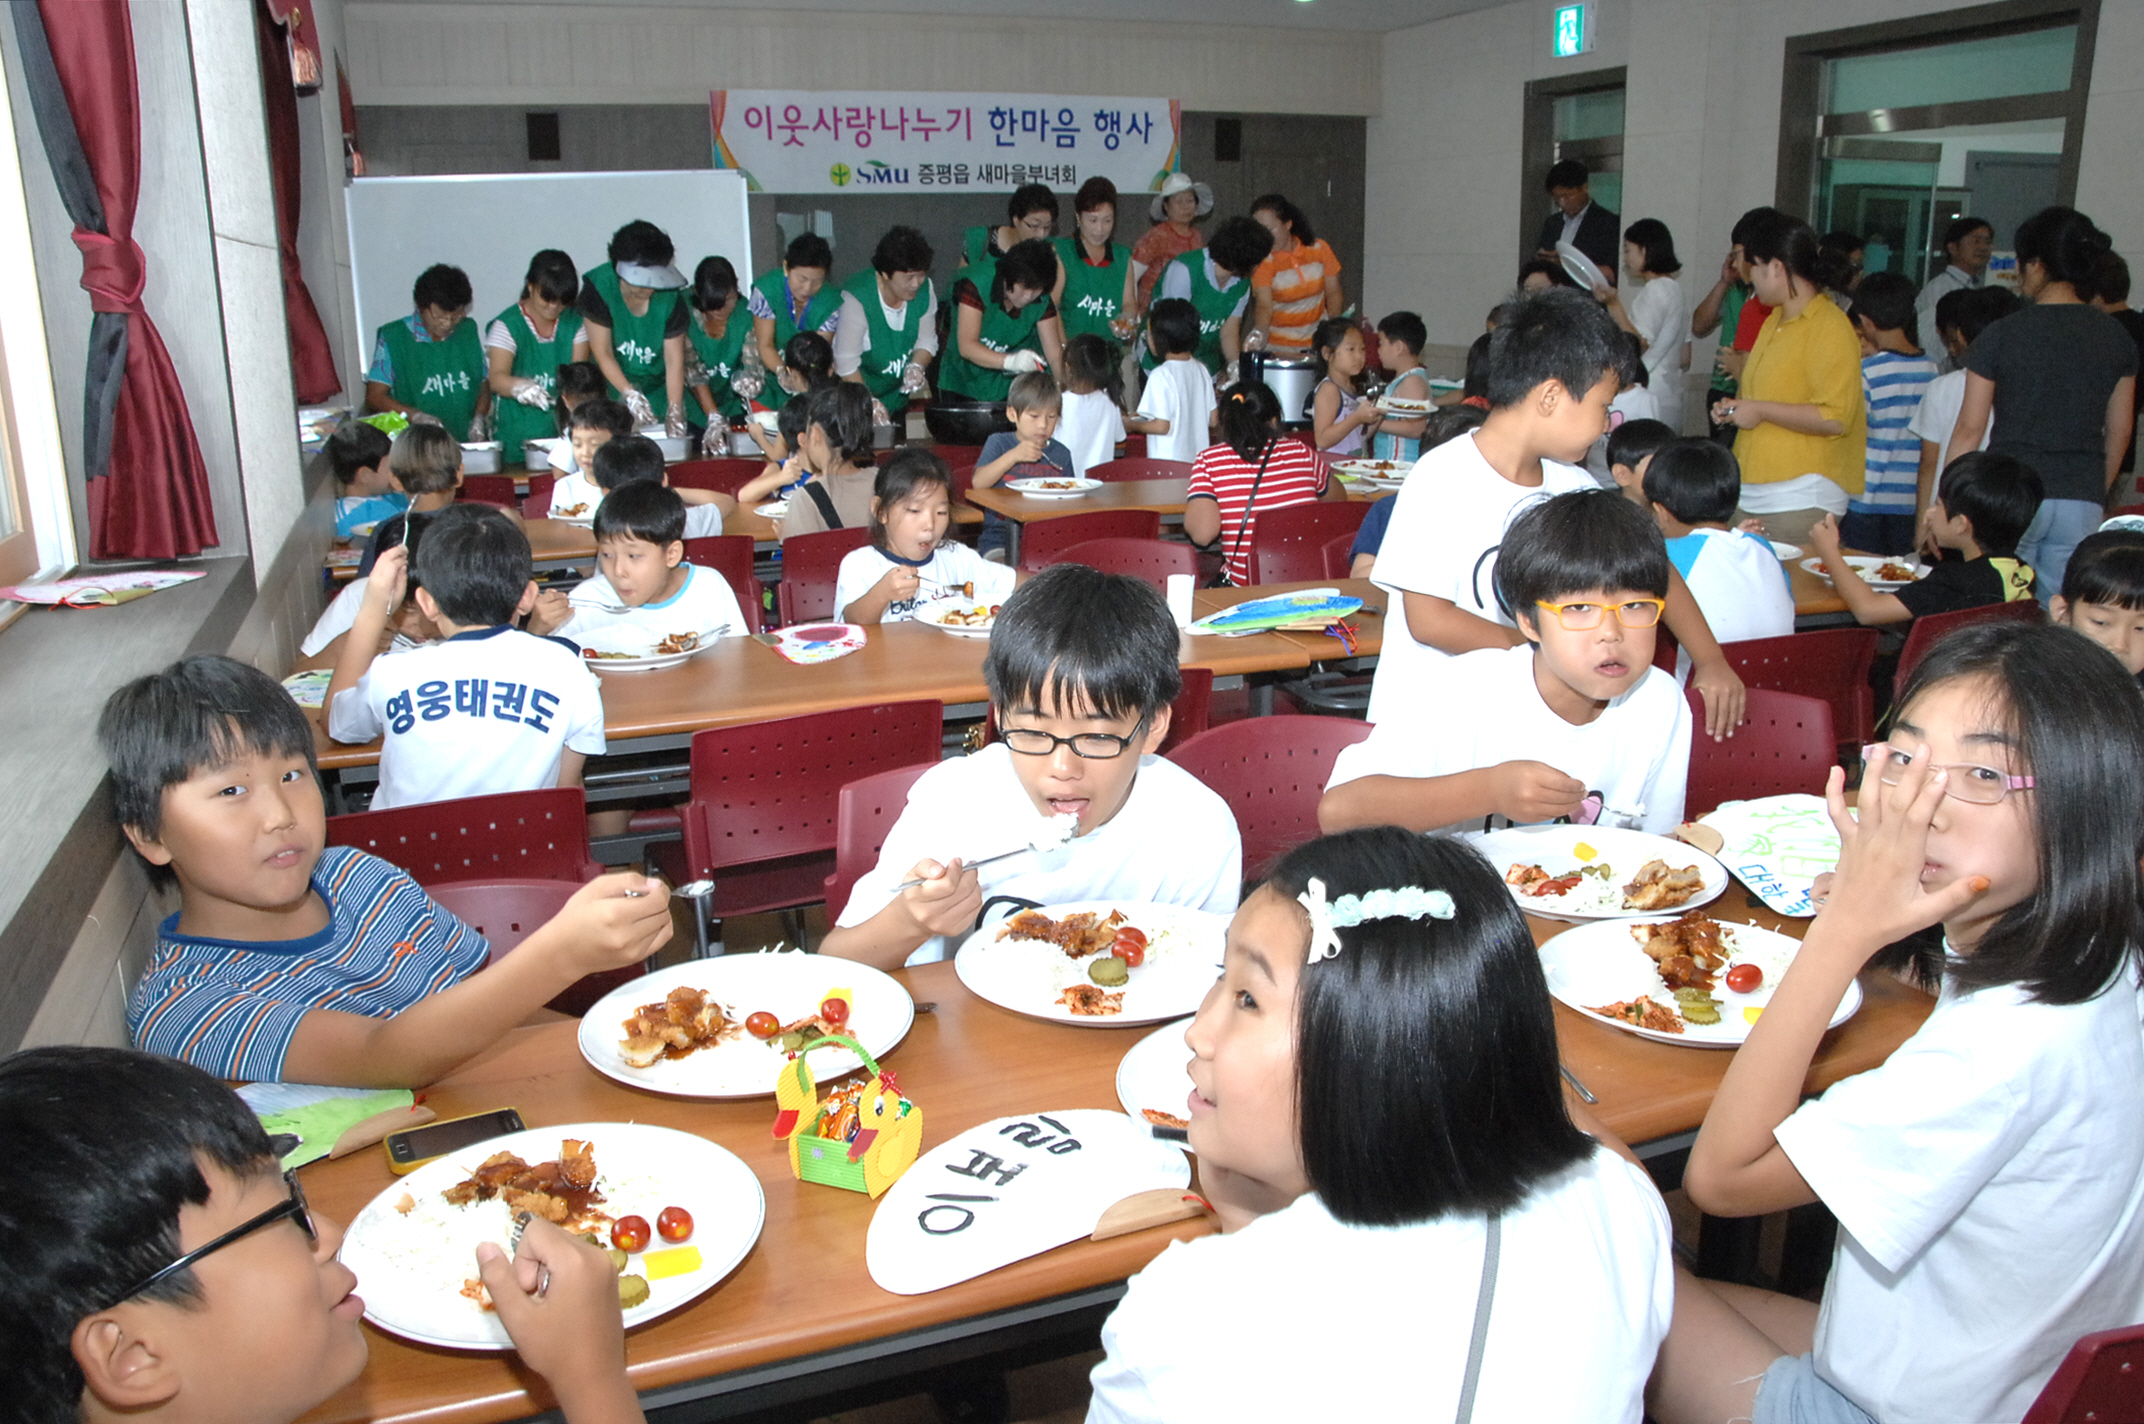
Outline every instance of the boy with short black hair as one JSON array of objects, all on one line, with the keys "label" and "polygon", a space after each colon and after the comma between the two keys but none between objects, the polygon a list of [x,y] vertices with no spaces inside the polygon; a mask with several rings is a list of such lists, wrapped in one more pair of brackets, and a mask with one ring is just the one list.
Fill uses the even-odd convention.
[{"label": "boy with short black hair", "polygon": [[339,541],[369,534],[377,522],[408,509],[409,497],[396,491],[388,463],[392,441],[387,434],[364,420],[346,419],[324,442],[323,450],[337,486],[335,536]]},{"label": "boy with short black hair", "polygon": [[[1012,593],[993,627],[984,670],[1001,739],[972,756],[938,763],[917,781],[871,872],[858,881],[821,950],[887,968],[942,958],[988,909],[1100,899],[1169,904],[1231,914],[1241,891],[1241,838],[1233,814],[1220,797],[1157,752],[1168,734],[1172,703],[1181,690],[1177,631],[1160,594],[1144,581],[1067,563],[1043,570]],[[1029,850],[978,868],[972,862],[1022,847]]]},{"label": "boy with short black hair", "polygon": [[413,551],[434,514],[454,504],[462,484],[462,449],[460,443],[437,425],[411,425],[394,438],[389,452],[389,470],[394,487],[409,498],[405,511],[382,520],[372,529],[357,568],[356,578],[361,580],[369,574],[382,550],[402,544]]},{"label": "boy with short black hair", "polygon": [[1607,435],[1606,459],[1613,483],[1626,497],[1642,508],[1649,508],[1650,502],[1645,496],[1643,482],[1648,463],[1659,448],[1677,437],[1671,427],[1659,420],[1639,419],[1622,423]]},{"label": "boy with short black hair", "polygon": [[[401,547],[384,552],[366,582],[365,595],[325,697],[331,737],[350,744],[383,737],[375,808],[580,783],[584,759],[605,749],[600,688],[571,643],[520,632],[511,625],[533,605],[532,557],[526,536],[501,510],[465,503],[438,513],[412,563]],[[374,660],[386,622],[413,581],[415,600],[443,640],[387,658]]]},{"label": "boy with short black hair", "polygon": [[1658,623],[1674,575],[1660,534],[1648,517],[1615,492],[1593,489],[1561,494],[1529,505],[1509,526],[1496,570],[1497,597],[1516,619],[1525,643],[1512,647],[1479,649],[1447,660],[1439,670],[1438,696],[1412,702],[1337,757],[1318,814],[1324,831],[1393,823],[1421,831],[1458,831],[1561,819],[1663,833],[1682,821],[1691,734],[1690,711],[1675,680],[1651,665]]},{"label": "boy with short black hair", "polygon": [[1935,563],[1923,579],[1907,582],[1895,592],[1877,592],[1842,556],[1838,519],[1828,515],[1812,528],[1811,542],[1856,621],[1869,627],[1905,623],[1917,617],[2034,597],[2035,572],[2016,557],[2017,546],[2040,507],[2043,487],[2035,471],[2010,456],[1981,451],[1962,455],[1943,470],[1935,500],[1921,518],[1922,537],[1963,557]]},{"label": "boy with short black hair", "polygon": [[[1383,393],[1386,398],[1430,402],[1437,397],[1419,356],[1427,341],[1426,323],[1412,311],[1396,311],[1378,322],[1377,365],[1392,375]],[[1371,437],[1371,458],[1411,463],[1422,454],[1422,441],[1429,420],[1427,415],[1401,419],[1388,414]]]},{"label": "boy with short black hair", "polygon": [[[1784,636],[1794,632],[1795,602],[1786,569],[1768,539],[1730,527],[1742,487],[1734,453],[1706,437],[1672,439],[1658,448],[1647,463],[1641,487],[1650,511],[1664,537],[1671,562],[1691,592],[1715,637],[1723,645],[1750,639]],[[1678,650],[1677,680],[1687,677],[1690,660]]]},{"label": "boy with short black hair", "polygon": [[[1933,321],[1950,365],[1930,381],[1907,429],[1919,441],[1916,509],[1924,511],[1933,499],[1944,456],[1961,411],[1967,380],[1963,357],[1986,328],[2018,308],[2019,299],[2005,287],[1994,285],[1978,288],[1961,288],[1944,293],[1933,308]],[[1992,438],[1994,419],[1991,412],[1978,448],[1986,451]]]},{"label": "boy with short black hair", "polygon": [[467,321],[474,296],[467,275],[457,267],[440,263],[425,270],[413,284],[413,312],[379,327],[372,358],[366,373],[366,412],[402,412],[414,421],[440,423],[456,440],[487,438],[491,400],[487,361],[477,324]]},{"label": "boy with short black hair", "polygon": [[604,398],[586,400],[567,417],[567,438],[564,444],[553,447],[552,464],[561,474],[554,484],[548,512],[549,517],[572,520],[590,520],[605,491],[596,482],[593,470],[596,452],[607,443],[637,435],[635,424],[626,405]]},{"label": "boy with short black hair", "polygon": [[[633,434],[611,439],[596,449],[591,462],[593,482],[600,492],[596,517],[611,493],[631,482],[647,482],[669,487],[667,465],[660,446],[649,437]],[[694,539],[720,536],[726,516],[736,511],[736,500],[720,492],[701,489],[674,490],[685,507],[687,517],[682,538]]]},{"label": "boy with short black hair", "polygon": [[[1021,374],[1013,379],[1007,396],[1006,417],[1013,422],[1014,430],[993,432],[985,441],[971,480],[974,488],[989,488],[1011,478],[1072,478],[1075,473],[1070,450],[1054,438],[1062,410],[1062,394],[1055,378],[1046,370]],[[1011,521],[993,511],[986,511],[984,525],[976,546],[981,556],[1006,563],[1011,547]]]},{"label": "boy with short black hair", "polygon": [[187,1060],[223,1078],[369,1086],[424,1086],[481,1050],[579,978],[643,960],[670,937],[670,921],[661,884],[630,873],[606,876],[580,889],[552,920],[488,970],[486,945],[396,867],[352,848],[326,846],[325,808],[314,768],[313,727],[278,683],[260,670],[226,657],[197,654],[121,688],[107,701],[96,730],[111,767],[115,816],[155,882],[178,885],[180,909],[163,922],[151,961],[128,999],[129,1031],[137,1047]]},{"label": "boy with short black hair", "polygon": [[2104,528],[2080,541],[2064,571],[2062,592],[2050,600],[2049,611],[2051,621],[2071,628],[2107,648],[2144,687],[2144,531],[2120,527]]},{"label": "boy with short black hair", "polygon": [[[567,599],[567,620],[555,631],[568,642],[584,641],[590,634],[622,627],[641,631],[650,649],[666,638],[691,636],[702,642],[747,631],[734,590],[721,574],[683,561],[689,512],[676,491],[648,479],[633,479],[609,494],[595,512],[598,573],[575,587]],[[529,619],[532,632],[547,632],[559,609],[549,597]],[[599,452],[599,469],[612,448]]]},{"label": "boy with short black hair", "polygon": [[1921,447],[1909,427],[1938,368],[1916,343],[1916,286],[1900,273],[1878,272],[1865,275],[1854,292],[1849,317],[1861,339],[1863,399],[1867,415],[1866,463],[1862,492],[1850,498],[1847,516],[1841,523],[1841,538],[1852,547],[1885,556],[1912,553],[1920,508],[1916,500]]},{"label": "boy with short black hair", "polygon": [[[337,1258],[342,1229],[306,1205],[295,1176],[278,1171],[278,1143],[237,1095],[199,1069],[164,1057],[123,1050],[53,1045],[0,1059],[0,1150],[11,1164],[8,1209],[0,1211],[0,1339],[0,1389],[12,1419],[34,1424],[130,1419],[139,1424],[187,1424],[199,1420],[286,1424],[356,1379],[368,1357],[359,1282]],[[472,1261],[525,1364],[547,1378],[570,1424],[639,1424],[639,1403],[626,1377],[614,1271],[602,1252],[540,1219],[531,1221],[511,1260],[496,1246],[480,1247]],[[529,1288],[546,1271],[540,1300]]]},{"label": "boy with short black hair", "polygon": [[1211,441],[1211,425],[1216,403],[1213,375],[1193,356],[1200,344],[1200,317],[1190,300],[1167,298],[1155,302],[1148,315],[1146,341],[1158,361],[1148,375],[1135,413],[1123,421],[1128,432],[1146,434],[1148,457],[1191,462]]}]

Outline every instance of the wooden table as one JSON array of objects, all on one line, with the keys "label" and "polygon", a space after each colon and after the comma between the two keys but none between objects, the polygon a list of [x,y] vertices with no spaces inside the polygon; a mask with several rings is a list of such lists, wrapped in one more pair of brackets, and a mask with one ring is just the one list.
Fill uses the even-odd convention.
[{"label": "wooden table", "polygon": [[1029,496],[998,486],[970,489],[965,497],[969,503],[1021,524],[1104,510],[1136,510],[1157,512],[1166,520],[1181,518],[1186,500],[1187,479],[1152,479],[1105,482],[1100,488],[1066,497]]},{"label": "wooden table", "polygon": [[[1182,1223],[1097,1243],[1080,1241],[942,1291],[912,1298],[890,1295],[871,1282],[862,1255],[873,1204],[862,1195],[795,1182],[771,1133],[772,1099],[710,1103],[642,1094],[602,1077],[581,1061],[570,1022],[518,1030],[428,1091],[425,1101],[444,1118],[513,1105],[531,1126],[628,1120],[672,1127],[717,1141],[744,1159],[767,1191],[766,1229],[742,1265],[709,1295],[627,1337],[628,1370],[635,1387],[664,1405],[700,1398],[699,1418],[762,1406],[783,1379],[791,1397],[810,1391],[797,1376],[863,1367],[866,1379],[899,1373],[903,1354],[1045,1318],[1095,1311],[1169,1242],[1205,1233],[1203,1222]],[[950,963],[899,972],[918,1003],[935,1003],[885,1061],[927,1113],[926,1149],[992,1117],[1062,1108],[1117,1108],[1113,1078],[1120,1059],[1147,1030],[1082,1029],[1025,1019],[977,999],[959,984]],[[363,1375],[308,1416],[308,1424],[484,1424],[556,1407],[540,1379],[509,1356],[437,1350],[370,1331],[371,1360]],[[1557,1007],[1557,1029],[1564,1063],[1600,1098],[1594,1111],[1610,1129],[1639,1144],[1691,1131],[1700,1123],[1732,1054],[1650,1043]],[[1879,1063],[1918,1027],[1933,1002],[1883,976],[1863,976],[1864,1008],[1825,1038],[1806,1086],[1811,1092]],[[343,1223],[394,1181],[381,1154],[369,1151],[302,1169],[307,1196],[325,1215]],[[1768,911],[1744,912],[1738,884],[1715,907],[1723,918],[1780,924]],[[1565,926],[1530,920],[1538,940]]]}]

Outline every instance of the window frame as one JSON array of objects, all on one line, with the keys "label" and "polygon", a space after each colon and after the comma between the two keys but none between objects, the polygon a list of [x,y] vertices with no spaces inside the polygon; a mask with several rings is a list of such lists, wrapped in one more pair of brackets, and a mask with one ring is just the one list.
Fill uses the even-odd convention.
[{"label": "window frame", "polygon": [[[0,524],[0,585],[58,577],[70,571],[79,560],[41,299],[35,277],[0,287],[0,461],[4,461],[7,502],[13,528]],[[0,268],[33,275],[36,269],[11,95],[0,85]],[[0,603],[0,623],[20,614],[28,605]]]}]

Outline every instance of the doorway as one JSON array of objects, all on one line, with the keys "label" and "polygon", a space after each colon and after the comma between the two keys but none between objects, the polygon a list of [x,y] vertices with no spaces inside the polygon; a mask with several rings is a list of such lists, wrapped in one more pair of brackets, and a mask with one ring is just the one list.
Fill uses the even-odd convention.
[{"label": "doorway", "polygon": [[1565,159],[1576,159],[1588,167],[1591,200],[1605,210],[1620,213],[1624,149],[1625,69],[1616,68],[1532,81],[1526,85],[1522,138],[1522,198],[1517,267],[1532,257],[1541,222],[1552,206],[1543,186],[1551,166]]}]

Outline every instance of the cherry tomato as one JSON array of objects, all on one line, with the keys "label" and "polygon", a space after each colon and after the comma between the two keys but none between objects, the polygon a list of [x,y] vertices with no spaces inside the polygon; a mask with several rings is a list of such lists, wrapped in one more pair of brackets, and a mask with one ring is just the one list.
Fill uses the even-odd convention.
[{"label": "cherry tomato", "polygon": [[1763,983],[1763,971],[1759,965],[1748,963],[1732,965],[1724,975],[1726,986],[1735,993],[1750,993]]},{"label": "cherry tomato", "polygon": [[1116,943],[1120,945],[1130,942],[1142,948],[1146,947],[1148,943],[1148,937],[1144,932],[1133,926],[1123,926],[1116,933]]},{"label": "cherry tomato", "polygon": [[849,1018],[850,1006],[847,1000],[836,998],[830,998],[823,1001],[819,1010],[819,1016],[827,1022],[837,1028],[843,1027]]},{"label": "cherry tomato", "polygon": [[630,1254],[644,1251],[650,1240],[650,1226],[644,1218],[636,1215],[631,1215],[615,1220],[609,1236],[614,1247]]},{"label": "cherry tomato", "polygon": [[759,1011],[749,1015],[745,1021],[745,1027],[752,1036],[763,1040],[770,1038],[779,1030],[780,1022],[771,1012]]},{"label": "cherry tomato", "polygon": [[1131,969],[1139,968],[1143,963],[1146,947],[1141,943],[1130,941],[1120,937],[1114,943],[1112,953]]},{"label": "cherry tomato", "polygon": [[674,1244],[685,1242],[691,1237],[694,1229],[693,1219],[685,1208],[669,1205],[660,1212],[656,1221],[656,1230],[664,1241]]}]

